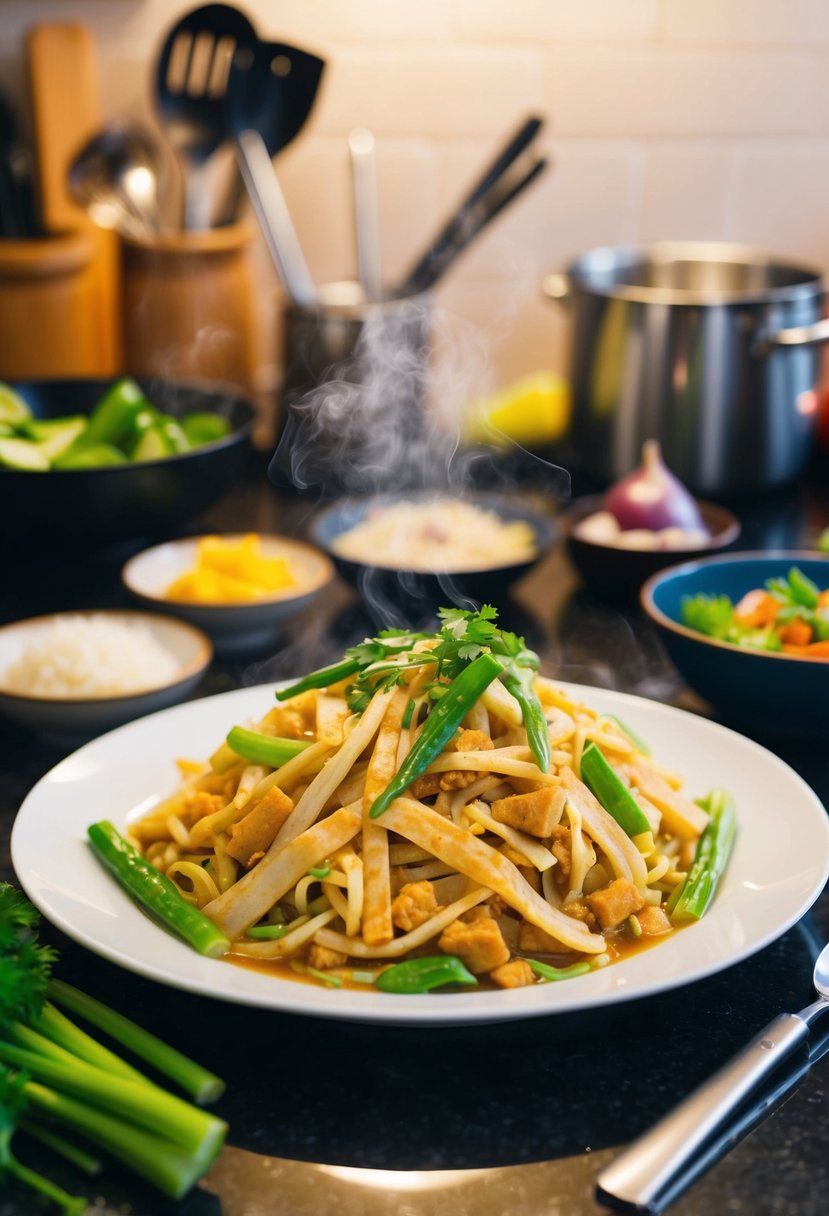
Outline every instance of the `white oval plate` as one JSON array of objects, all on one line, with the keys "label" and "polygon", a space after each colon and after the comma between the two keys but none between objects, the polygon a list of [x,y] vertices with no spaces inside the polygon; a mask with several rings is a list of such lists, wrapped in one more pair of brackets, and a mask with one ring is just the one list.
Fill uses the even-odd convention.
[{"label": "white oval plate", "polygon": [[150,921],[103,870],[86,844],[86,827],[97,819],[110,819],[120,828],[176,788],[178,756],[201,759],[210,754],[232,725],[262,716],[273,703],[273,684],[238,690],[164,710],[101,736],[65,759],[39,781],[22,804],[13,829],[11,847],[15,871],[28,896],[52,923],[83,945],[123,967],[160,982],[209,997],[293,1013],[370,1022],[406,1024],[490,1022],[573,1011],[646,996],[695,981],[737,963],[779,937],[801,917],[819,895],[829,875],[829,819],[819,798],[791,768],[769,751],[730,730],[687,712],[625,694],[567,684],[561,686],[599,711],[616,713],[651,744],[655,758],[689,777],[687,791],[696,798],[717,785],[730,789],[736,800],[739,826],[735,849],[715,901],[703,920],[634,956],[573,980],[512,990],[406,996],[315,987],[204,958]]}]

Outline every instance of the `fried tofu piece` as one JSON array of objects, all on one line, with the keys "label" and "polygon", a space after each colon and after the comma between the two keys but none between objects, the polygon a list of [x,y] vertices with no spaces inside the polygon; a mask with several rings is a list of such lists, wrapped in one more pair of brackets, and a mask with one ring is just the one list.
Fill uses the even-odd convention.
[{"label": "fried tofu piece", "polygon": [[313,943],[309,950],[308,963],[313,969],[324,970],[344,966],[348,961],[348,956],[341,952]]},{"label": "fried tofu piece", "polygon": [[521,952],[534,955],[538,953],[545,954],[561,954],[562,950],[561,942],[529,922],[523,921],[520,926],[518,940],[518,947]]},{"label": "fried tofu piece", "polygon": [[551,850],[558,863],[557,875],[566,878],[570,876],[572,865],[571,842],[571,828],[559,824],[554,827],[552,834]]},{"label": "fried tofu piece", "polygon": [[[416,779],[412,784],[409,791],[412,797],[420,800],[444,791],[463,789],[479,778],[481,774],[470,770],[451,770],[441,773],[428,773]],[[491,738],[482,731],[469,729],[465,729],[451,741],[446,751],[469,752],[491,750],[494,746]]]},{"label": "fried tofu piece", "polygon": [[469,922],[458,920],[449,925],[440,936],[438,943],[439,948],[447,954],[457,955],[474,975],[489,972],[509,961],[510,953],[496,920],[490,916],[484,916]]},{"label": "fried tofu piece", "polygon": [[534,974],[528,963],[523,959],[514,959],[490,971],[490,979],[501,988],[514,988],[531,985],[535,980]]},{"label": "fried tofu piece", "polygon": [[596,928],[598,922],[595,914],[583,899],[571,899],[562,906],[562,911],[573,918],[582,922],[592,929]]},{"label": "fried tofu piece", "polygon": [[630,916],[645,907],[645,902],[637,887],[626,878],[619,877],[607,886],[587,896],[585,902],[594,913],[603,929],[615,928]]},{"label": "fried tofu piece", "polygon": [[292,799],[274,784],[251,811],[229,829],[230,838],[227,847],[227,853],[249,869],[264,854],[294,807]]},{"label": "fried tofu piece", "polygon": [[548,838],[559,821],[563,812],[566,796],[564,789],[558,786],[546,786],[545,788],[530,792],[513,795],[493,801],[491,809],[493,818],[500,822],[539,838]]},{"label": "fried tofu piece", "polygon": [[662,907],[647,906],[636,914],[644,936],[656,936],[673,931],[674,927],[667,914]]},{"label": "fried tofu piece", "polygon": [[451,742],[451,749],[460,752],[470,752],[488,750],[492,750],[494,746],[492,739],[483,731],[471,729],[465,729]]},{"label": "fried tofu piece", "polygon": [[394,925],[405,932],[409,932],[423,924],[441,910],[436,898],[434,888],[431,882],[426,880],[403,885],[395,899],[392,901],[391,914]]},{"label": "fried tofu piece", "polygon": [[696,840],[708,823],[709,817],[699,806],[671,788],[661,775],[642,761],[626,765],[623,770],[627,773],[632,785],[661,813],[663,829],[683,839]]}]

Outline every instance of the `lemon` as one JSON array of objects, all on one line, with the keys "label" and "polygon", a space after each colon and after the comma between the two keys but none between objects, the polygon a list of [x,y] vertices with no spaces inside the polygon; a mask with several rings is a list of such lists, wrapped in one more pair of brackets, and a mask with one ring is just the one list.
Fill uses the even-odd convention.
[{"label": "lemon", "polygon": [[25,400],[13,389],[8,384],[0,383],[0,422],[7,423],[15,427],[31,419],[31,411]]},{"label": "lemon", "polygon": [[497,445],[509,440],[531,448],[557,441],[566,431],[569,423],[571,408],[570,386],[564,378],[552,372],[540,371],[526,375],[488,398],[476,403],[470,408],[467,423],[468,439]]}]

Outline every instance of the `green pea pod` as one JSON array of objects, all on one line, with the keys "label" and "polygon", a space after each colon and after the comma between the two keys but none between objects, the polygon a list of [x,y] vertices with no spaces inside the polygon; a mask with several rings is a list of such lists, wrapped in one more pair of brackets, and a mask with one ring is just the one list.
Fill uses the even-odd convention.
[{"label": "green pea pod", "polygon": [[98,857],[127,892],[161,923],[184,939],[200,953],[212,958],[222,957],[229,949],[231,944],[210,919],[183,898],[173,882],[147,862],[135,848],[106,820],[88,826],[87,831],[91,846]]},{"label": "green pea pod", "polygon": [[421,994],[448,984],[476,985],[478,981],[468,970],[457,956],[449,955],[440,955],[412,959],[391,966],[383,970],[376,979],[376,985],[381,991],[397,994]]},{"label": "green pea pod", "polygon": [[275,769],[280,767],[309,746],[309,741],[271,737],[236,725],[228,734],[226,740],[229,747],[239,756],[257,764],[262,764]]},{"label": "green pea pod", "polygon": [[378,818],[397,797],[401,795],[417,777],[421,776],[453,736],[465,715],[486,689],[504,671],[501,661],[492,654],[484,653],[476,658],[449,684],[432,710],[415,742],[392,781],[375,800],[369,813],[371,818]]},{"label": "green pea pod", "polygon": [[614,770],[595,743],[591,742],[583,749],[580,765],[582,779],[603,807],[617,822],[631,838],[650,831],[651,827],[643,811],[628,788]]}]

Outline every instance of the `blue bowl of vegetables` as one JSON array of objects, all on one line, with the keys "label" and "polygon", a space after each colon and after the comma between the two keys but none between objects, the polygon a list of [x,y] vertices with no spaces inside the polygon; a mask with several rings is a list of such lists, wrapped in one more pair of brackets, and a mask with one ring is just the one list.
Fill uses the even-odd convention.
[{"label": "blue bowl of vegetables", "polygon": [[670,657],[686,682],[735,726],[768,735],[829,735],[829,559],[810,551],[740,552],[685,563],[656,574],[642,588],[639,603],[657,628]]},{"label": "blue bowl of vegetables", "polygon": [[58,379],[0,384],[0,497],[6,522],[0,540],[6,546],[35,544],[46,549],[75,550],[83,546],[124,542],[163,535],[218,500],[242,473],[251,453],[255,406],[234,391],[212,385],[125,378]]}]

